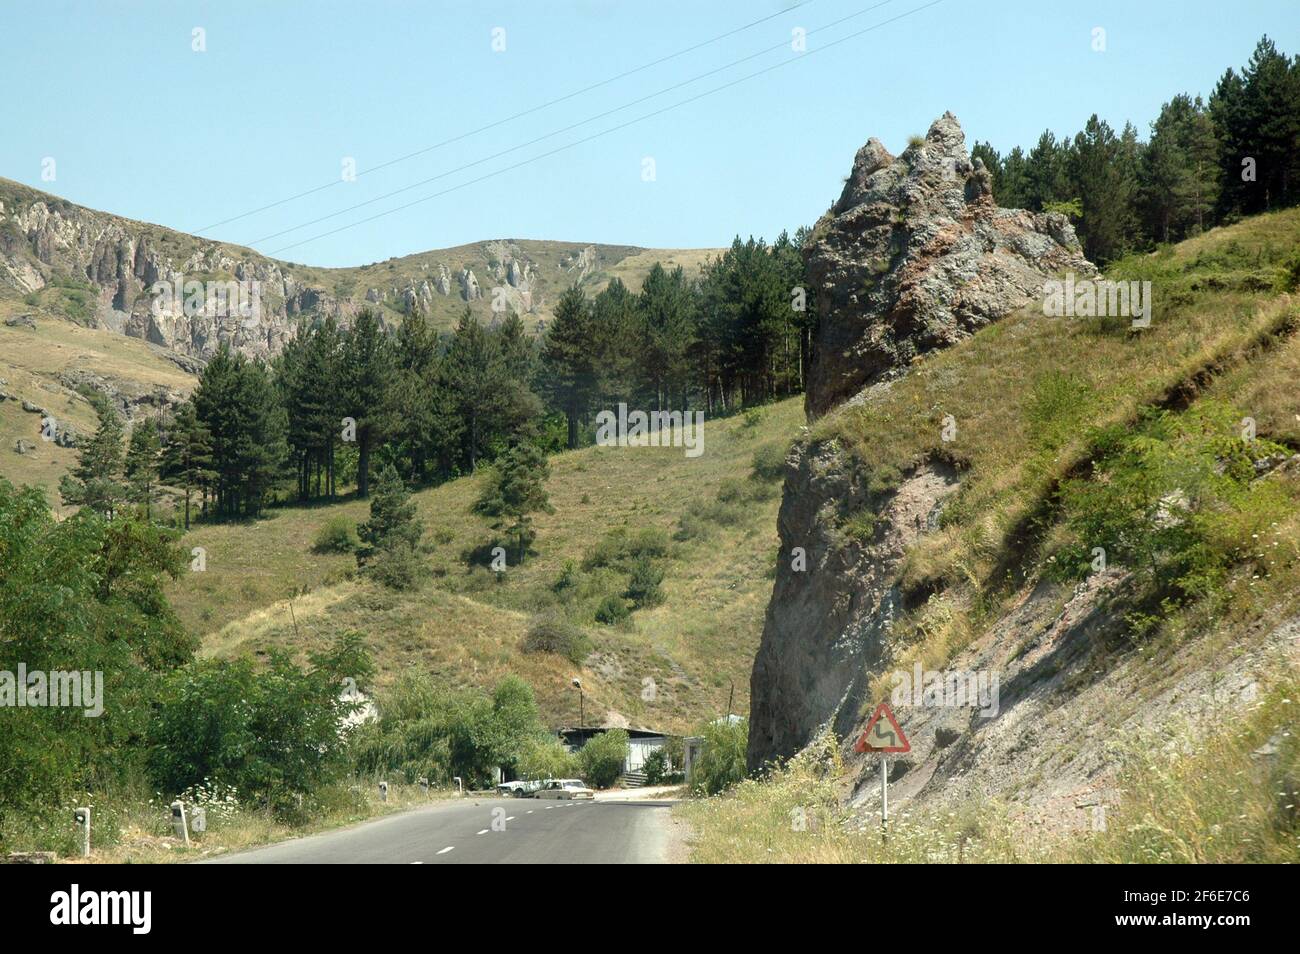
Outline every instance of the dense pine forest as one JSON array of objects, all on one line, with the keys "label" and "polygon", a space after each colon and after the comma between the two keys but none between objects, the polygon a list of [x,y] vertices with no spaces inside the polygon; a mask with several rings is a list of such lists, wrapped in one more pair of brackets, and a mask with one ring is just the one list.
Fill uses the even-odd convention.
[{"label": "dense pine forest", "polygon": [[988,142],[977,143],[971,153],[991,170],[995,200],[1004,207],[1062,211],[1074,222],[1088,258],[1102,265],[1124,254],[1191,237],[1208,228],[1237,221],[1242,216],[1296,205],[1300,194],[1300,57],[1288,57],[1264,36],[1242,70],[1227,69],[1206,102],[1201,96],[1182,93],[1164,103],[1144,142],[1131,121],[1118,132],[1094,113],[1079,133],[1059,139],[1048,129],[1028,151],[1017,145],[1003,156]]}]

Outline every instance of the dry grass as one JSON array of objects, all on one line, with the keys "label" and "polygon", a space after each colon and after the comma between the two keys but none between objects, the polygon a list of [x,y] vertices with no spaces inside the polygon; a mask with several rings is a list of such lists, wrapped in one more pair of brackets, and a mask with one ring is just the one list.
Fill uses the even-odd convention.
[{"label": "dry grass", "polygon": [[1210,735],[1188,728],[1160,743],[1130,738],[1119,783],[1121,798],[1095,830],[1064,835],[1033,833],[1019,824],[1011,806],[986,801],[950,811],[905,810],[891,821],[888,839],[882,839],[877,818],[854,817],[840,808],[839,797],[842,768],[832,761],[801,755],[767,781],[746,781],[725,795],[685,803],[677,809],[694,831],[690,860],[701,863],[1190,863],[1300,863],[1300,739],[1295,732],[1300,683],[1296,669],[1281,667],[1256,703],[1237,721]]},{"label": "dry grass", "polygon": [[[380,685],[416,665],[452,685],[487,686],[513,671],[534,685],[545,718],[557,723],[577,721],[577,699],[568,682],[574,674],[583,678],[588,714],[676,731],[692,730],[703,717],[722,713],[734,686],[733,712],[747,711],[749,673],[771,587],[779,493],[773,484],[764,500],[747,505],[739,522],[671,546],[664,561],[663,604],[635,612],[630,623],[614,627],[587,624],[595,651],[580,670],[556,656],[520,652],[524,631],[535,614],[561,608],[552,586],[567,560],[580,564],[584,553],[610,530],[655,528],[670,536],[690,504],[714,500],[725,481],[745,478],[758,447],[790,441],[804,418],[798,398],[765,408],[757,425],[739,416],[705,422],[705,454],[689,460],[681,448],[588,448],[554,457],[548,490],[555,513],[537,515],[535,554],[497,580],[484,566],[468,563],[468,555],[494,536],[485,519],[471,512],[483,477],[465,478],[416,494],[433,577],[417,591],[396,594],[350,578],[356,565],[351,555],[315,555],[310,548],[320,526],[339,513],[361,521],[368,511],[364,502],[273,510],[261,521],[196,527],[182,544],[207,550],[207,571],[184,574],[169,594],[185,625],[204,636],[204,654],[225,656],[277,647],[298,651],[321,647],[333,635],[353,628],[365,634],[378,662]],[[645,679],[655,681],[654,699],[642,698]]]},{"label": "dry grass", "polygon": [[113,808],[117,837],[113,844],[94,849],[89,860],[70,853],[60,859],[72,863],[114,864],[133,863],[187,863],[347,826],[420,807],[432,801],[457,797],[455,790],[431,790],[427,795],[417,786],[390,782],[387,801],[381,801],[376,787],[366,782],[337,783],[308,821],[292,826],[262,811],[239,809],[226,818],[209,813],[206,833],[192,833],[189,847],[171,830],[169,807],[158,801],[132,800]]}]

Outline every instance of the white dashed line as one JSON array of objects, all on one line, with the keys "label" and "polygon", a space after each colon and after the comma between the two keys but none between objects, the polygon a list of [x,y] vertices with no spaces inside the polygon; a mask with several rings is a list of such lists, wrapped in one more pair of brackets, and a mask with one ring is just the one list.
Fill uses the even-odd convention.
[{"label": "white dashed line", "polygon": [[435,854],[442,855],[449,852],[453,850],[454,846],[449,846],[442,849]]},{"label": "white dashed line", "polygon": [[506,819],[507,822],[515,820],[516,816],[508,816]]},{"label": "white dashed line", "polygon": [[487,833],[490,830],[488,829],[482,829],[475,834],[480,835]]},{"label": "white dashed line", "polygon": [[528,810],[527,809],[526,814],[530,814],[534,813],[534,810]]}]

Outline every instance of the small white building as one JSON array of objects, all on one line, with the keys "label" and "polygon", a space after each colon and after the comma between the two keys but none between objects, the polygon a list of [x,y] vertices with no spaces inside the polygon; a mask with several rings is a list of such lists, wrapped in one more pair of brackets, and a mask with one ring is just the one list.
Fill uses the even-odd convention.
[{"label": "small white building", "polygon": [[[624,728],[629,737],[629,753],[624,765],[624,773],[634,773],[642,771],[646,760],[652,752],[665,746],[671,736],[667,734],[648,729],[629,728]],[[585,727],[562,727],[557,731],[567,750],[576,753],[591,739],[613,728],[621,728],[614,726],[587,726]]]}]

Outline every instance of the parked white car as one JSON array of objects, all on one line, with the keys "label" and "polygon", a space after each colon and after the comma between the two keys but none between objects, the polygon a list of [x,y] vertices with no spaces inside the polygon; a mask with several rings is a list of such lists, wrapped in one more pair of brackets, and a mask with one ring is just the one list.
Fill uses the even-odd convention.
[{"label": "parked white car", "polygon": [[542,781],[517,780],[500,784],[497,788],[498,793],[504,797],[514,797],[519,798],[530,797],[543,785]]},{"label": "parked white car", "polygon": [[536,793],[532,797],[543,799],[594,799],[594,791],[587,787],[580,779],[569,779],[565,780],[547,780]]}]

